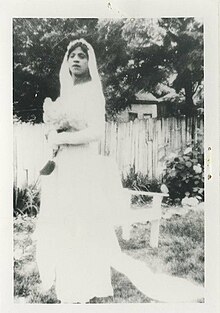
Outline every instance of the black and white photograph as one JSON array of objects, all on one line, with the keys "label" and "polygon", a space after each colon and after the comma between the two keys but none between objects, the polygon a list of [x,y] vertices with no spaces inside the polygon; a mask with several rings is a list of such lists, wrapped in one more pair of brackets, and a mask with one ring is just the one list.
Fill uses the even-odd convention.
[{"label": "black and white photograph", "polygon": [[[143,304],[146,311],[147,306],[164,304],[205,306],[207,302],[207,285],[212,283],[207,275],[211,254],[210,241],[215,245],[215,239],[209,240],[207,236],[215,236],[218,243],[218,233],[209,235],[207,228],[210,223],[207,214],[210,186],[215,178],[216,151],[211,142],[206,140],[207,128],[214,134],[206,120],[212,109],[206,98],[211,90],[207,82],[206,35],[206,19],[201,15],[154,15],[145,17],[120,15],[95,17],[91,16],[82,17],[68,16],[14,15],[11,19],[11,85],[12,161],[11,201],[13,208],[10,212],[12,224],[12,281],[11,298],[14,306],[27,305],[30,309],[36,305],[42,304],[55,309],[67,304],[74,308],[96,308],[107,307],[113,310],[116,304]],[[119,11],[111,2],[106,3],[108,10]],[[215,212],[218,203],[213,202]],[[217,247],[216,258],[220,255]]]},{"label": "black and white photograph", "polygon": [[14,164],[14,300],[29,303],[131,303],[204,301],[203,289],[204,281],[204,113],[203,22],[198,18],[118,19],[18,18],[13,19],[13,68]]}]

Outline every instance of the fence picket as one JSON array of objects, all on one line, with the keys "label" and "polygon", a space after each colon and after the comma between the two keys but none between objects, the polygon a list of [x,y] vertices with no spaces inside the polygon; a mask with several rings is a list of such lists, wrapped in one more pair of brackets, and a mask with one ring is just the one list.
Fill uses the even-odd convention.
[{"label": "fence picket", "polygon": [[[202,136],[197,134],[199,128],[201,134],[204,130],[204,121],[199,117],[193,123],[192,118],[172,118],[153,119],[123,123],[118,124],[113,122],[106,123],[105,137],[100,144],[100,150],[102,154],[109,155],[115,158],[122,173],[126,174],[130,168],[134,165],[136,170],[148,175],[149,179],[153,178],[161,179],[162,164],[165,158],[172,152],[178,152],[183,148],[194,138],[195,140],[201,140]],[[14,184],[19,187],[23,186],[26,183],[31,183],[35,181],[41,168],[49,157],[49,153],[45,137],[46,126],[44,124],[36,125],[24,124],[14,124]]]}]

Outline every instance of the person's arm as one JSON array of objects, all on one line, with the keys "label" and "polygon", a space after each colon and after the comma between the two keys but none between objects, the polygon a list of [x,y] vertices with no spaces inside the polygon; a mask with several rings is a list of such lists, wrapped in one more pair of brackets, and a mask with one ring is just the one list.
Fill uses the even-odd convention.
[{"label": "person's arm", "polygon": [[97,129],[92,127],[88,127],[84,129],[79,131],[73,132],[61,132],[63,133],[51,132],[48,136],[48,140],[52,146],[54,144],[57,145],[68,144],[77,145],[86,144],[95,141],[100,140],[102,136],[102,132],[97,130]]},{"label": "person's arm", "polygon": [[105,104],[104,100],[103,95],[94,95],[92,94],[90,98],[90,103],[87,109],[87,121],[88,127],[82,130],[77,131],[73,132],[66,132],[58,133],[54,132],[50,134],[49,139],[50,142],[58,145],[67,144],[77,145],[91,143],[89,142],[97,141],[101,139],[104,133],[105,123]]}]

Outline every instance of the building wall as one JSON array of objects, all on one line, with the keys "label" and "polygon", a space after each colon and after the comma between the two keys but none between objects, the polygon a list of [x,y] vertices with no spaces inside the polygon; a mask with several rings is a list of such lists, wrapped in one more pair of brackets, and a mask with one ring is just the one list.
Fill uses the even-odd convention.
[{"label": "building wall", "polygon": [[131,111],[138,114],[138,119],[142,119],[144,118],[144,114],[147,114],[152,115],[152,118],[156,118],[157,116],[157,105],[155,104],[137,104],[133,104],[132,103],[130,112]]},{"label": "building wall", "polygon": [[129,112],[132,113],[137,113],[138,117],[138,119],[143,119],[147,117],[144,117],[144,114],[148,114],[151,115],[152,118],[156,118],[157,116],[157,105],[155,104],[132,104],[131,107],[131,109],[129,108],[126,109],[118,115],[118,121],[123,122],[127,122],[130,120],[129,116]]}]

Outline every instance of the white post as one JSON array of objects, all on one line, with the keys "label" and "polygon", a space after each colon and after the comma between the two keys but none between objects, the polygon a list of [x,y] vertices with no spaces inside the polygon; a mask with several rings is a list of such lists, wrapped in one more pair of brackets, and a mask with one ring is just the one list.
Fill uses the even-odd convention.
[{"label": "white post", "polygon": [[153,248],[158,247],[159,235],[159,230],[161,214],[161,205],[162,197],[157,195],[154,195],[153,198],[153,210],[158,217],[157,219],[151,221],[151,225],[150,242],[150,246]]}]

